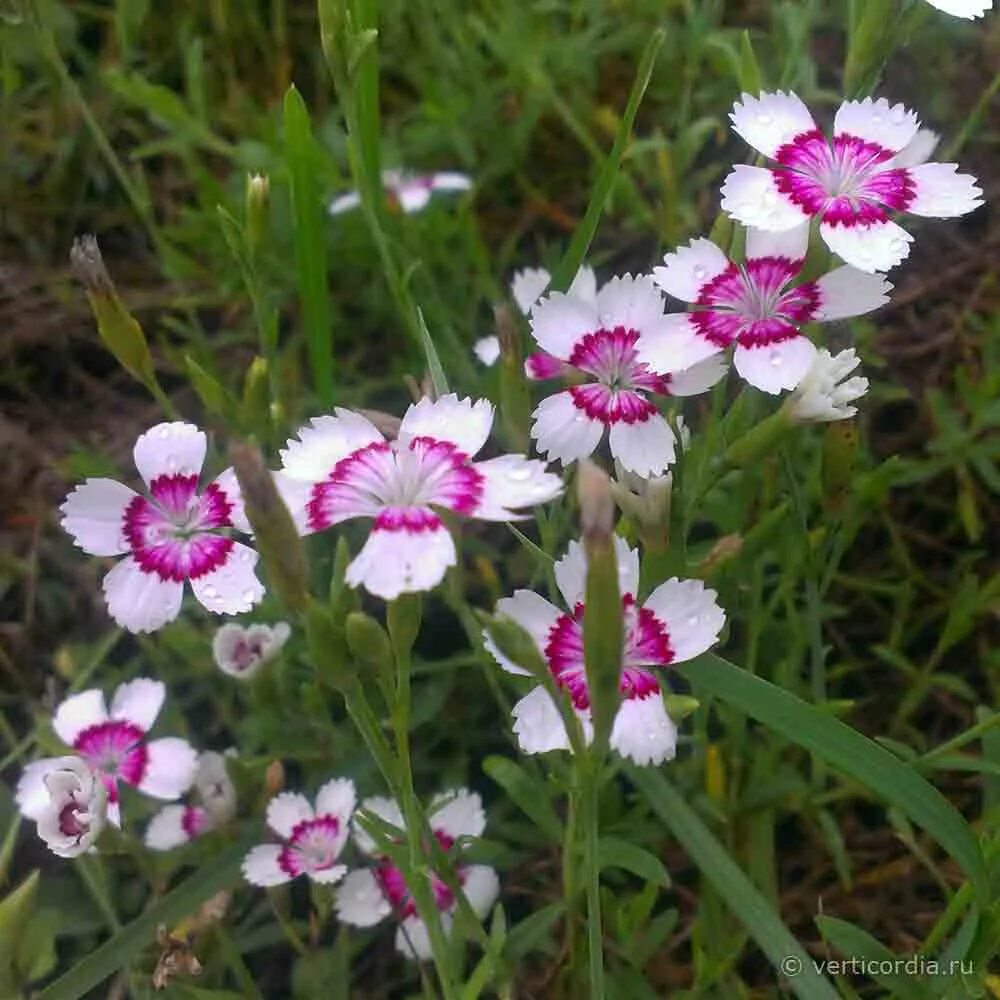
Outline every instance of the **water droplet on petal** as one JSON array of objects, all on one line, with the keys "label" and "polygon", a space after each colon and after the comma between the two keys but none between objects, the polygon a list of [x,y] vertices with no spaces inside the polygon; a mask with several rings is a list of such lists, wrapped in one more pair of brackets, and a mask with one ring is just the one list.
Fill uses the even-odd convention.
[{"label": "water droplet on petal", "polygon": [[783,359],[781,354],[777,353],[772,353],[769,358],[769,362],[772,367],[776,368],[780,367],[783,363]]},{"label": "water droplet on petal", "polygon": [[704,265],[698,264],[694,269],[694,275],[696,279],[701,280],[705,278],[707,274],[707,270]]}]

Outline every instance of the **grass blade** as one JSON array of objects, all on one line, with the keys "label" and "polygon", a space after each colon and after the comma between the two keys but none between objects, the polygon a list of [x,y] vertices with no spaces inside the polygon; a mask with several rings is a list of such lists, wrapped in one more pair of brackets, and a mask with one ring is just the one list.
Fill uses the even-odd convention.
[{"label": "grass blade", "polygon": [[978,843],[970,828],[957,810],[912,767],[904,763],[870,739],[839,720],[818,710],[789,692],[745,671],[716,655],[708,654],[682,669],[697,690],[714,696],[761,722],[776,732],[813,753],[902,811],[936,840],[964,870],[980,899],[986,904],[989,900],[987,873]]},{"label": "grass blade", "polygon": [[428,372],[436,399],[450,392],[446,376],[434,343],[423,316],[422,310],[417,306],[416,313],[422,347],[425,355]]},{"label": "grass blade", "polygon": [[668,828],[774,966],[788,975],[787,987],[803,1000],[835,1000],[836,994],[826,979],[816,972],[810,956],[794,937],[764,896],[752,883],[718,840],[672,785],[656,770],[628,766],[627,771],[631,780],[647,800],[655,813]]},{"label": "grass blade", "polygon": [[331,314],[327,283],[327,259],[324,226],[325,215],[316,181],[315,149],[308,111],[299,92],[293,85],[287,92],[284,101],[285,148],[290,181],[294,223],[294,241],[299,290],[309,361],[316,391],[322,403],[328,407],[333,401],[333,364]]},{"label": "grass blade", "polygon": [[594,236],[601,215],[618,172],[621,160],[631,132],[638,109],[651,77],[658,52],[666,36],[664,29],[657,29],[650,38],[644,50],[630,95],[612,147],[592,192],[584,218],[577,228],[566,252],[553,274],[549,287],[549,291],[566,291],[584,259]]}]

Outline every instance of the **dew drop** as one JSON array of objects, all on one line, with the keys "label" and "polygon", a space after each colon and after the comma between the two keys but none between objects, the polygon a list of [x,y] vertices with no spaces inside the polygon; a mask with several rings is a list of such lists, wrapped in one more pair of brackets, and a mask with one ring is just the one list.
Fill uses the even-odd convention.
[{"label": "dew drop", "polygon": [[702,280],[706,277],[707,273],[707,269],[703,265],[699,264],[694,269],[694,275],[698,280]]},{"label": "dew drop", "polygon": [[775,368],[781,367],[783,363],[783,359],[781,355],[777,353],[772,353],[769,359],[770,365]]},{"label": "dew drop", "polygon": [[688,617],[688,625],[691,627],[698,625],[700,621],[700,616],[696,614],[693,614]]},{"label": "dew drop", "polygon": [[169,426],[164,425],[159,428],[157,433],[159,438],[163,439],[167,439],[171,436],[171,432]]}]

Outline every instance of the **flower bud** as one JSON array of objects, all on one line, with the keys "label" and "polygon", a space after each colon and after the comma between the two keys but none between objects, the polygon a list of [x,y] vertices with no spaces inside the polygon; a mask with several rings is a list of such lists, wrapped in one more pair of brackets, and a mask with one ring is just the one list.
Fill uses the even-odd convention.
[{"label": "flower bud", "polygon": [[388,634],[376,620],[363,612],[356,611],[348,614],[345,620],[345,631],[348,647],[353,658],[363,667],[374,667],[384,691],[388,696],[394,689],[394,659],[392,645]]},{"label": "flower bud", "polygon": [[269,179],[267,175],[249,174],[247,180],[245,202],[245,217],[247,246],[252,254],[257,254],[267,241],[269,228]]},{"label": "flower bud", "polygon": [[285,770],[283,764],[280,760],[274,760],[268,766],[265,772],[264,788],[265,792],[268,797],[273,797],[282,791],[285,785]]}]

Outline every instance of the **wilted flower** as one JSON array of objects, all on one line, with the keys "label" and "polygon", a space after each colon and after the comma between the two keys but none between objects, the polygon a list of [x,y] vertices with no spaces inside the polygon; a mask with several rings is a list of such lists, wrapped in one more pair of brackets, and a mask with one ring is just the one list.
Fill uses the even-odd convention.
[{"label": "wilted flower", "polygon": [[[717,640],[726,618],[716,601],[716,593],[697,580],[670,579],[656,587],[643,604],[638,604],[639,554],[620,537],[615,539],[625,631],[620,684],[621,702],[611,731],[610,744],[618,753],[640,765],[659,764],[675,755],[676,729],[666,711],[659,681],[653,670],[694,658],[709,649]],[[568,693],[589,742],[591,738],[590,701],[584,658],[583,631],[587,566],[584,547],[575,540],[555,567],[555,579],[568,609],[565,613],[533,591],[519,590],[498,602],[496,612],[518,623],[534,640],[558,688]],[[514,729],[522,751],[534,754],[571,746],[558,708],[544,687],[539,684],[513,707]],[[529,672],[503,655],[487,634],[483,641],[500,665],[510,673],[523,675]]]},{"label": "wilted flower", "polygon": [[199,754],[193,782],[196,804],[166,806],[151,819],[145,834],[146,847],[163,852],[184,844],[209,831],[230,821],[236,813],[236,791],[226,769],[225,756],[213,751],[206,751]]},{"label": "wilted flower", "polygon": [[273,625],[255,624],[245,627],[235,623],[227,623],[217,630],[212,642],[213,657],[218,667],[225,673],[242,680],[247,680],[257,674],[262,667],[278,655],[291,634],[290,626],[285,622],[278,622]]},{"label": "wilted flower", "polygon": [[[391,914],[399,923],[396,938],[397,950],[411,957],[428,960],[432,953],[426,926],[417,913],[412,893],[401,870],[388,856],[380,854],[374,840],[355,819],[354,827],[355,841],[361,850],[373,857],[374,867],[351,871],[337,890],[335,909],[341,922],[361,927],[373,926]],[[480,796],[463,788],[437,795],[431,802],[428,819],[433,836],[443,851],[450,851],[466,839],[480,837],[486,826]],[[488,913],[500,889],[494,869],[481,865],[465,865],[456,860],[455,869],[464,893],[474,912],[481,918]],[[446,934],[450,932],[457,903],[454,894],[435,872],[429,878],[434,900]],[[364,800],[361,808],[400,830],[406,829],[399,806],[391,799],[375,797]]]},{"label": "wilted flower", "polygon": [[[91,767],[102,780],[107,791],[109,820],[120,826],[118,781],[123,781],[155,799],[175,800],[191,786],[197,754],[186,740],[172,737],[149,740],[147,736],[161,709],[165,696],[165,687],[161,682],[139,677],[116,688],[109,714],[102,691],[92,689],[68,697],[57,707],[52,722],[56,735]],[[37,801],[46,771],[51,765],[51,759],[36,761],[26,768],[18,787],[18,803]]]},{"label": "wilted flower", "polygon": [[864,395],[869,389],[869,379],[859,376],[845,378],[861,363],[854,349],[847,349],[834,356],[824,349],[817,354],[812,366],[786,403],[787,413],[798,422],[830,422],[845,419],[855,415],[858,409],[850,404]]},{"label": "wilted flower", "polygon": [[474,401],[448,394],[435,401],[425,398],[410,406],[401,422],[397,439],[390,441],[360,413],[338,408],[333,416],[315,417],[281,453],[282,469],[277,482],[302,532],[317,532],[357,517],[371,517],[375,524],[363,548],[347,568],[346,582],[386,599],[435,587],[457,560],[454,542],[436,509],[484,520],[505,521],[518,518],[517,509],[552,500],[562,492],[562,480],[545,470],[545,463],[512,453],[476,463],[471,459],[486,444],[495,414],[488,400]]},{"label": "wilted flower", "polygon": [[38,835],[56,855],[66,858],[79,856],[93,846],[107,819],[108,797],[104,783],[86,761],[76,755],[41,760],[28,765],[17,787],[16,800],[22,814],[36,822]]},{"label": "wilted flower", "polygon": [[134,462],[149,491],[146,497],[109,478],[92,478],[75,488],[61,507],[62,525],[85,552],[98,556],[127,555],[102,580],[109,612],[117,623],[132,632],[150,632],[159,628],[179,615],[186,579],[203,607],[217,614],[234,614],[249,610],[265,593],[255,574],[257,552],[232,538],[233,529],[247,531],[238,486],[231,470],[227,470],[198,493],[198,484],[208,445],[205,434],[189,423],[161,423],[139,437],[134,448]]},{"label": "wilted flower", "polygon": [[348,779],[333,779],[322,786],[317,793],[315,807],[300,793],[284,792],[272,799],[267,808],[267,824],[284,843],[259,845],[251,849],[244,860],[242,870],[247,882],[264,887],[282,884],[304,874],[316,883],[331,884],[340,880],[347,871],[346,866],[336,863],[349,835],[349,825],[355,804],[354,784]]},{"label": "wilted flower", "polygon": [[762,93],[757,99],[745,93],[730,113],[734,130],[754,148],[777,162],[777,168],[737,165],[722,186],[722,208],[745,225],[772,231],[789,230],[815,217],[820,220],[819,231],[827,246],[849,264],[867,272],[886,271],[909,255],[910,234],[889,218],[889,212],[909,212],[917,215],[944,218],[962,215],[981,205],[982,192],[971,175],[958,174],[956,164],[928,163],[902,167],[896,157],[918,134],[918,117],[901,104],[891,106],[886,99],[844,102],[836,113],[832,143],[819,129],[803,102],[794,93]]},{"label": "wilted flower", "polygon": [[[686,336],[697,338],[719,350],[735,344],[733,359],[737,372],[752,385],[771,394],[795,387],[801,380],[815,359],[816,347],[799,331],[806,323],[840,319],[867,313],[886,303],[892,285],[880,275],[865,273],[845,264],[814,281],[795,283],[806,257],[809,235],[807,223],[781,233],[748,230],[745,263],[735,265],[711,240],[700,238],[664,257],[664,265],[654,270],[653,280],[670,295],[694,305],[692,311],[669,317]],[[660,360],[656,344],[646,350],[646,358],[654,368]]]},{"label": "wilted flower", "polygon": [[613,279],[601,288],[593,301],[560,293],[552,293],[533,308],[530,319],[533,336],[542,350],[528,357],[525,367],[529,377],[543,379],[570,376],[581,381],[543,400],[534,412],[531,433],[541,452],[566,464],[591,455],[607,431],[611,453],[625,468],[640,475],[660,474],[673,462],[675,446],[673,431],[648,396],[657,394],[690,395],[705,391],[725,373],[725,365],[716,355],[722,348],[664,314],[664,299],[649,278],[626,276]]},{"label": "wilted flower", "polygon": [[[398,170],[384,170],[381,176],[383,186],[389,198],[407,214],[422,211],[429,203],[433,192],[466,191],[472,187],[472,179],[465,174],[453,172],[442,172],[431,174],[413,174]],[[328,207],[331,214],[340,214],[360,206],[361,200],[358,191],[350,191],[333,199]]]}]

